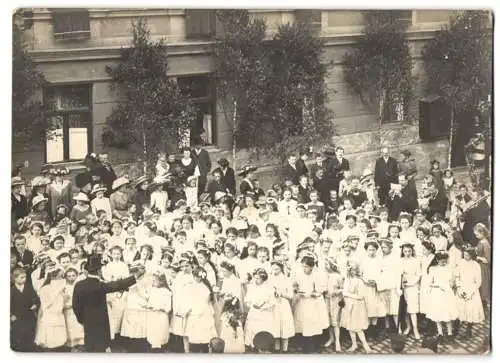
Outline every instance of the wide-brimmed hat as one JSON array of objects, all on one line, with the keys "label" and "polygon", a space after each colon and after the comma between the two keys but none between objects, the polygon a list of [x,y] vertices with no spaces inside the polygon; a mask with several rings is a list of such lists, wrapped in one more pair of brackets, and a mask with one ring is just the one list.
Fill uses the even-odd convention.
[{"label": "wide-brimmed hat", "polygon": [[372,176],[373,176],[373,172],[371,169],[367,168],[365,169],[364,169],[362,174],[360,178],[359,179],[360,183],[363,184],[369,181]]},{"label": "wide-brimmed hat", "polygon": [[46,198],[40,195],[33,197],[32,206],[33,208],[39,204],[43,202],[47,202],[48,200],[48,198]]},{"label": "wide-brimmed hat", "polygon": [[31,186],[34,187],[45,186],[50,183],[50,180],[42,176],[36,176],[31,182]]},{"label": "wide-brimmed hat", "polygon": [[221,191],[216,191],[214,195],[214,202],[217,203],[218,203],[222,201],[226,200],[231,197],[226,193]]},{"label": "wide-brimmed hat", "polygon": [[222,158],[218,160],[218,164],[223,168],[224,168],[229,166],[229,162],[228,161],[226,158]]},{"label": "wide-brimmed hat", "polygon": [[98,272],[101,268],[103,266],[102,259],[102,255],[100,254],[92,254],[87,257],[87,260],[84,267],[88,272],[92,274]]},{"label": "wide-brimmed hat", "polygon": [[141,185],[148,181],[148,177],[144,175],[142,176],[141,176],[134,181],[134,188],[138,188]]},{"label": "wide-brimmed hat", "polygon": [[91,192],[91,194],[95,194],[99,192],[105,192],[107,191],[107,187],[101,184],[95,184]]},{"label": "wide-brimmed hat", "polygon": [[25,183],[21,177],[16,177],[18,176],[11,178],[11,183],[12,187],[17,186],[25,185]]},{"label": "wide-brimmed hat", "polygon": [[68,175],[70,172],[68,168],[66,167],[59,167],[57,168],[51,169],[51,172],[53,175],[62,176]]},{"label": "wide-brimmed hat", "polygon": [[113,180],[112,189],[115,190],[116,190],[122,186],[130,183],[129,179],[125,177],[119,177],[121,178],[117,178],[114,182]]},{"label": "wide-brimmed hat", "polygon": [[90,202],[88,196],[84,193],[80,192],[75,196],[74,195],[73,200],[78,201]]},{"label": "wide-brimmed hat", "polygon": [[[157,186],[162,186],[169,181],[166,179],[168,179],[167,174],[162,176],[158,176],[154,178],[151,182],[149,186],[151,190],[152,189],[159,187]],[[170,174],[169,176],[171,176]]]},{"label": "wide-brimmed hat", "polygon": [[238,172],[237,175],[240,176],[245,176],[248,174],[257,170],[257,167],[248,165],[244,165]]}]

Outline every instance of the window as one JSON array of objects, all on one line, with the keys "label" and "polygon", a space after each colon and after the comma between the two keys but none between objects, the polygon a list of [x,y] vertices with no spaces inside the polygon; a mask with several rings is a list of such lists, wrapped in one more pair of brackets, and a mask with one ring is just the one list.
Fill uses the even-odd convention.
[{"label": "window", "polygon": [[92,141],[91,128],[92,123],[91,114],[91,89],[89,85],[83,86],[73,86],[49,87],[44,90],[44,105],[50,128],[47,135],[46,144],[46,163],[52,163],[77,160],[82,160],[91,149],[91,139]]},{"label": "window", "polygon": [[182,76],[177,78],[177,83],[181,90],[182,94],[189,97],[197,107],[197,118],[191,126],[190,135],[191,141],[200,136],[206,144],[213,144],[215,141],[215,116],[215,102],[213,88],[213,82],[210,75],[197,75],[195,76]]},{"label": "window", "polygon": [[398,20],[403,23],[409,25],[413,24],[412,23],[412,19],[413,11],[411,10],[393,10],[393,12]]},{"label": "window", "polygon": [[52,15],[55,38],[60,40],[75,39],[86,39],[90,37],[90,27],[89,14],[87,9],[64,8],[65,9],[52,9]]},{"label": "window", "polygon": [[383,110],[382,123],[400,122],[404,121],[404,106],[402,102],[396,97],[392,98],[388,97]]},{"label": "window", "polygon": [[186,39],[196,39],[203,40],[212,39],[215,35],[216,24],[216,20],[215,11],[211,10],[188,9],[185,11],[186,17]]}]

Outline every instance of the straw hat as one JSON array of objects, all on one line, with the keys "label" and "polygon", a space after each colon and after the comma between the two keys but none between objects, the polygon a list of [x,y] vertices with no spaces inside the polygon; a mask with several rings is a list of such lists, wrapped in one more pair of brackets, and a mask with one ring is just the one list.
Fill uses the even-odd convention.
[{"label": "straw hat", "polygon": [[46,186],[48,183],[49,185],[49,180],[46,178],[42,176],[36,176],[31,182],[31,186],[33,187]]},{"label": "straw hat", "polygon": [[20,186],[25,184],[25,183],[21,177],[16,177],[18,176],[11,178],[11,183],[12,187],[16,186]]},{"label": "straw hat", "polygon": [[39,204],[43,202],[47,202],[48,200],[49,199],[42,196],[38,195],[33,198],[32,205],[33,208],[37,206]]},{"label": "straw hat", "polygon": [[121,187],[122,186],[130,183],[130,182],[127,178],[123,177],[119,177],[121,178],[117,178],[114,182],[113,180],[112,189],[114,191]]},{"label": "straw hat", "polygon": [[257,170],[257,167],[248,165],[244,165],[238,172],[237,175],[240,176],[245,176],[248,174]]},{"label": "straw hat", "polygon": [[144,175],[135,180],[134,184],[134,188],[137,188],[142,184],[148,181],[148,177]]},{"label": "straw hat", "polygon": [[89,199],[87,195],[81,192],[79,193],[74,197],[72,198],[76,201],[80,201],[89,202]]},{"label": "straw hat", "polygon": [[103,185],[99,184],[95,184],[91,192],[91,194],[95,194],[99,192],[106,192],[107,190],[107,188]]}]

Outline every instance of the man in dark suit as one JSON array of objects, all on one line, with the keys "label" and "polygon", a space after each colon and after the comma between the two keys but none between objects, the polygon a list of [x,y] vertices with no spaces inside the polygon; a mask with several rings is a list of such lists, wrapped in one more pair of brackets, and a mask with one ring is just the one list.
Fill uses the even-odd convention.
[{"label": "man in dark suit", "polygon": [[18,220],[24,218],[28,215],[29,211],[27,198],[21,194],[22,186],[24,186],[24,181],[19,177],[12,177],[11,196],[11,220],[12,226],[15,226]]},{"label": "man in dark suit", "polygon": [[207,176],[211,169],[211,162],[210,157],[208,151],[202,148],[202,143],[201,139],[196,141],[192,154],[193,159],[195,160],[198,166],[200,173],[198,180],[198,195],[201,195],[205,190],[207,182]]},{"label": "man in dark suit", "polygon": [[308,160],[309,151],[307,150],[301,150],[299,159],[297,161],[295,165],[299,176],[304,175],[308,175],[309,171],[306,165],[306,161]]},{"label": "man in dark suit", "polygon": [[26,248],[26,236],[18,234],[14,238],[14,247],[12,247],[11,252],[16,258],[17,265],[24,268],[28,274],[28,280],[32,271],[32,267],[34,260],[34,253]]},{"label": "man in dark suit", "polygon": [[218,162],[220,167],[216,168],[213,172],[219,172],[221,176],[220,183],[234,196],[236,193],[236,183],[234,170],[230,167],[227,159],[221,158]]},{"label": "man in dark suit", "polygon": [[104,352],[108,350],[111,342],[109,320],[106,297],[106,294],[125,290],[136,283],[136,279],[141,277],[142,270],[134,270],[134,275],[124,279],[106,283],[102,282],[98,275],[102,265],[102,256],[94,254],[89,256],[85,267],[88,273],[87,278],[76,283],[74,290],[72,301],[73,310],[78,321],[84,328],[84,341],[85,351],[90,352]]},{"label": "man in dark suit", "polygon": [[215,201],[215,196],[217,192],[219,192],[228,193],[229,189],[222,183],[221,177],[221,173],[220,169],[215,169],[212,173],[213,179],[208,182],[207,188],[207,192],[210,196],[212,203],[216,202]]},{"label": "man in dark suit", "polygon": [[102,184],[107,187],[107,191],[106,195],[108,198],[112,190],[112,184],[117,178],[116,174],[111,165],[108,159],[108,154],[100,154],[99,157],[100,164],[98,171],[99,176]]},{"label": "man in dark suit", "polygon": [[297,157],[294,155],[290,155],[288,158],[287,162],[282,171],[282,179],[284,180],[286,179],[291,180],[294,185],[298,185],[299,179],[300,176],[299,171],[297,168]]},{"label": "man in dark suit", "polygon": [[417,191],[409,182],[408,178],[405,174],[401,174],[398,178],[399,185],[401,185],[401,189],[398,191],[391,191],[389,194],[388,201],[387,201],[389,212],[389,218],[392,222],[399,218],[401,212],[405,212],[411,214],[418,208],[418,200]]},{"label": "man in dark suit", "polygon": [[382,148],[382,155],[376,160],[374,180],[376,188],[378,192],[378,196],[380,205],[386,205],[391,183],[397,183],[398,169],[398,165],[397,160],[389,156],[389,152],[387,147]]},{"label": "man in dark suit", "polygon": [[332,183],[333,181],[332,190],[340,191],[339,190],[340,181],[343,179],[343,172],[351,169],[348,160],[344,158],[344,149],[340,146],[335,149],[335,156],[332,160]]}]

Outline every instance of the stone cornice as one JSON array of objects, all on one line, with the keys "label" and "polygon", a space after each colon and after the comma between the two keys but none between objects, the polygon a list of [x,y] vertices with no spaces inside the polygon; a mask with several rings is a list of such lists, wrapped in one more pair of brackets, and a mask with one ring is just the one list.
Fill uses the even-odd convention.
[{"label": "stone cornice", "polygon": [[[130,8],[89,8],[89,15],[90,19],[126,18],[151,17],[178,16],[184,16],[185,14],[184,9],[176,9],[134,8],[136,9]],[[44,9],[34,9],[33,20],[38,21],[52,21],[51,9],[48,8]]]}]

